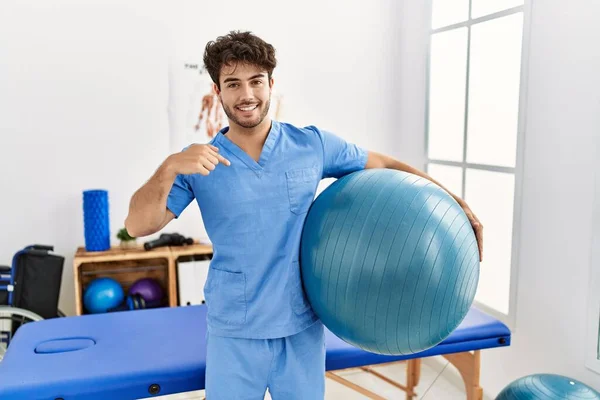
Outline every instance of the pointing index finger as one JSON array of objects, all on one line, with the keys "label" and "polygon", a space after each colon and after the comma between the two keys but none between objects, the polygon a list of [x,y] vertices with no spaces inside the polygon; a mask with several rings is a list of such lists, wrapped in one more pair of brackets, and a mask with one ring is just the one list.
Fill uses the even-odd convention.
[{"label": "pointing index finger", "polygon": [[231,165],[230,161],[223,157],[222,155],[218,154],[216,156],[220,162],[221,162],[227,166],[229,166]]}]

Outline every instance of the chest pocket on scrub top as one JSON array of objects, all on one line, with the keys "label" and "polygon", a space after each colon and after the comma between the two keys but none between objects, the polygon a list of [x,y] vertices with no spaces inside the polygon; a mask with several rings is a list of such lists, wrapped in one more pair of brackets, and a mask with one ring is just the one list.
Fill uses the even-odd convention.
[{"label": "chest pocket on scrub top", "polygon": [[290,211],[295,214],[299,215],[307,212],[313,200],[317,185],[319,180],[318,168],[317,166],[305,168],[293,169],[286,172],[286,176],[290,206]]}]

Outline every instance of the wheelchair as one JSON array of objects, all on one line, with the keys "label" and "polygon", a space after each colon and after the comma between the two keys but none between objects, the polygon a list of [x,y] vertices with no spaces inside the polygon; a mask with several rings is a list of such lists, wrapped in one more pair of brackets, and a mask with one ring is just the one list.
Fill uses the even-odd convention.
[{"label": "wheelchair", "polygon": [[66,315],[58,309],[58,302],[64,264],[64,257],[53,253],[53,246],[35,244],[26,247],[14,255],[11,266],[0,266],[0,363],[12,339],[23,324],[58,317],[62,317]]}]

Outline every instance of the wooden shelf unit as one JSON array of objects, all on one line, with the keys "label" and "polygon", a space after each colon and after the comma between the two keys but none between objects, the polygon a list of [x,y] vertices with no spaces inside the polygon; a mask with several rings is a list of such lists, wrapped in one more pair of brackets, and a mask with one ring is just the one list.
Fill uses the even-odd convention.
[{"label": "wooden shelf unit", "polygon": [[178,306],[177,279],[177,271],[176,267],[177,259],[182,256],[211,255],[213,251],[211,245],[197,243],[190,245],[161,247],[150,250],[145,250],[142,245],[130,248],[114,247],[107,251],[95,252],[87,252],[84,247],[79,247],[74,257],[74,275],[76,314],[81,316],[85,313],[83,307],[83,294],[86,286],[94,279],[101,277],[110,277],[118,281],[126,292],[133,283],[138,279],[147,277],[156,279],[162,286],[167,296],[168,306],[173,307]]}]

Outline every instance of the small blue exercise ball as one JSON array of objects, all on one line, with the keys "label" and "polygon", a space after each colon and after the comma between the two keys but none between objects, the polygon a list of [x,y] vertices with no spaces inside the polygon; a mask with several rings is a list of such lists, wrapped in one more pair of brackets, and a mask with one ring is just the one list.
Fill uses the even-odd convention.
[{"label": "small blue exercise ball", "polygon": [[414,354],[439,344],[462,322],[473,302],[479,278],[479,253],[474,231],[462,208],[447,192],[428,180],[409,173],[387,169],[369,169],[352,173],[337,180],[322,192],[313,203],[306,218],[301,241],[301,272],[306,295],[314,311],[329,330],[346,342],[373,353],[395,355]]},{"label": "small blue exercise ball", "polygon": [[600,400],[600,393],[588,386],[576,380],[567,377],[554,374],[534,374],[517,379],[504,388],[495,399],[498,400]]},{"label": "small blue exercise ball", "polygon": [[90,314],[104,313],[121,304],[124,300],[125,295],[122,287],[115,279],[105,277],[95,279],[89,284],[85,290],[83,298],[85,308]]}]

